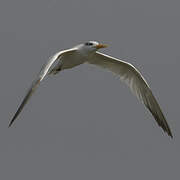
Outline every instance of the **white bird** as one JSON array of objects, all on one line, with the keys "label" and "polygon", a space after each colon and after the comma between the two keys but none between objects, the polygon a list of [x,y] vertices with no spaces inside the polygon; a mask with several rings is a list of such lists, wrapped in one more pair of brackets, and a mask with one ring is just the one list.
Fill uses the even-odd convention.
[{"label": "white bird", "polygon": [[171,131],[159,105],[154,97],[150,88],[146,81],[138,70],[131,64],[116,58],[97,52],[100,48],[104,48],[108,46],[99,43],[95,41],[91,41],[78,45],[70,49],[64,50],[57,53],[49,59],[49,61],[42,68],[36,80],[32,84],[21,104],[10,122],[9,127],[10,127],[21,111],[29,99],[40,83],[47,75],[56,74],[61,71],[65,69],[69,69],[79,65],[85,63],[93,64],[106,69],[119,76],[121,80],[129,86],[131,90],[142,103],[147,107],[154,117],[158,124],[169,136],[173,137]]}]

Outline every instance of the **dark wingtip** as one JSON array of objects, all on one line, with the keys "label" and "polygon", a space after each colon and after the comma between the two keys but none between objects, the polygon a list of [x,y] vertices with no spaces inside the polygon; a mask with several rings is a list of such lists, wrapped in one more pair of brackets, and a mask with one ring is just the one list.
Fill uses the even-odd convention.
[{"label": "dark wingtip", "polygon": [[10,128],[12,124],[13,123],[9,123],[8,128]]},{"label": "dark wingtip", "polygon": [[168,134],[173,140],[173,136],[170,130],[168,133]]},{"label": "dark wingtip", "polygon": [[22,108],[24,105],[24,100],[23,102],[20,106],[15,114],[9,124],[8,127],[11,127],[13,123],[19,114],[22,110]]},{"label": "dark wingtip", "polygon": [[[168,134],[168,136],[170,136],[173,139],[173,136],[170,128],[167,122],[165,119],[165,118],[164,118],[164,124],[160,126],[163,128],[164,130]],[[164,116],[163,116],[164,117]]]},{"label": "dark wingtip", "polygon": [[11,126],[11,122],[8,126],[9,129]]},{"label": "dark wingtip", "polygon": [[165,132],[169,135],[167,136],[170,136],[173,140],[173,136],[171,130],[166,121],[165,120],[165,124],[159,124],[162,128],[164,131]]},{"label": "dark wingtip", "polygon": [[[166,132],[168,134],[168,136],[170,136],[173,139],[173,136],[171,130],[168,124],[167,124],[167,122],[165,121],[165,124],[159,124],[163,128],[164,132]],[[165,119],[164,119],[165,120]]]},{"label": "dark wingtip", "polygon": [[8,127],[11,127],[13,123],[20,113],[24,107],[28,100],[31,96],[34,91],[39,83],[40,83],[40,79],[37,80],[33,82],[31,87],[27,93],[25,97],[19,107],[12,119],[9,124]]},{"label": "dark wingtip", "polygon": [[15,119],[15,117],[13,117],[13,118],[10,122],[8,126],[9,129],[12,125]]}]

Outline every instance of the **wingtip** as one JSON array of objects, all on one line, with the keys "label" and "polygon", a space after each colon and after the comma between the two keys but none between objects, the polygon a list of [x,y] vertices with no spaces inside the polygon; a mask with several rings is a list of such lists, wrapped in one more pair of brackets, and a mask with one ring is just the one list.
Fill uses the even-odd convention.
[{"label": "wingtip", "polygon": [[173,136],[171,132],[168,132],[168,134],[173,140]]},{"label": "wingtip", "polygon": [[8,128],[10,128],[15,120],[17,116],[17,113],[16,113],[10,122],[8,126]]},{"label": "wingtip", "polygon": [[163,130],[169,135],[167,136],[170,136],[173,140],[173,135],[169,126],[166,121],[165,125],[166,123],[166,129]]},{"label": "wingtip", "polygon": [[10,128],[13,122],[14,121],[11,121],[8,126],[8,128]]},{"label": "wingtip", "polygon": [[162,126],[161,126],[163,129],[166,134],[167,132],[167,135],[173,139],[173,135],[170,128],[166,122],[166,128]]}]

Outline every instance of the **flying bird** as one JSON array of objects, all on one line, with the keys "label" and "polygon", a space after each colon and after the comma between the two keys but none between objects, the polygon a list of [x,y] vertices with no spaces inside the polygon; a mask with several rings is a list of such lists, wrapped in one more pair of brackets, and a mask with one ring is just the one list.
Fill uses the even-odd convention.
[{"label": "flying bird", "polygon": [[80,44],[70,49],[60,51],[50,58],[48,62],[43,66],[37,78],[33,82],[25,97],[19,107],[9,124],[9,128],[10,127],[22,110],[40,83],[46,76],[50,75],[54,75],[61,71],[66,69],[70,69],[81,64],[86,63],[95,65],[102,68],[106,69],[119,76],[121,81],[126,83],[130,88],[134,95],[147,107],[154,117],[159,126],[170,136],[173,137],[169,126],[163,114],[161,109],[152,92],[149,86],[144,78],[138,70],[131,64],[121,60],[102,53],[98,52],[99,49],[108,47],[107,45],[94,41],[88,41],[88,42]]}]

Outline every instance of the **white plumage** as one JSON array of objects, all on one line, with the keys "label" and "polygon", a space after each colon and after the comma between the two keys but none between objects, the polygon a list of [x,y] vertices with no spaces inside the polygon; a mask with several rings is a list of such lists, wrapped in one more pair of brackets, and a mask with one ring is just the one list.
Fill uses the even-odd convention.
[{"label": "white plumage", "polygon": [[[98,49],[107,47],[104,45],[94,41],[89,41],[89,42],[75,46],[75,47],[70,49],[61,51],[52,56],[47,63],[43,67],[40,72],[38,77],[32,84],[28,92],[20,106],[11,121],[9,125],[10,127],[14,121],[22,110],[24,106],[41,81],[43,80],[46,75],[55,74],[65,69],[69,69],[79,65],[85,63],[93,64],[102,68],[106,69],[119,76],[121,80],[127,84],[130,88],[134,95],[147,107],[154,117],[157,122],[169,136],[173,137],[171,131],[163,114],[158,103],[153,95],[151,90],[149,86],[143,77],[137,69],[131,64],[113,57],[97,52]],[[52,65],[57,64],[54,66]]]}]

